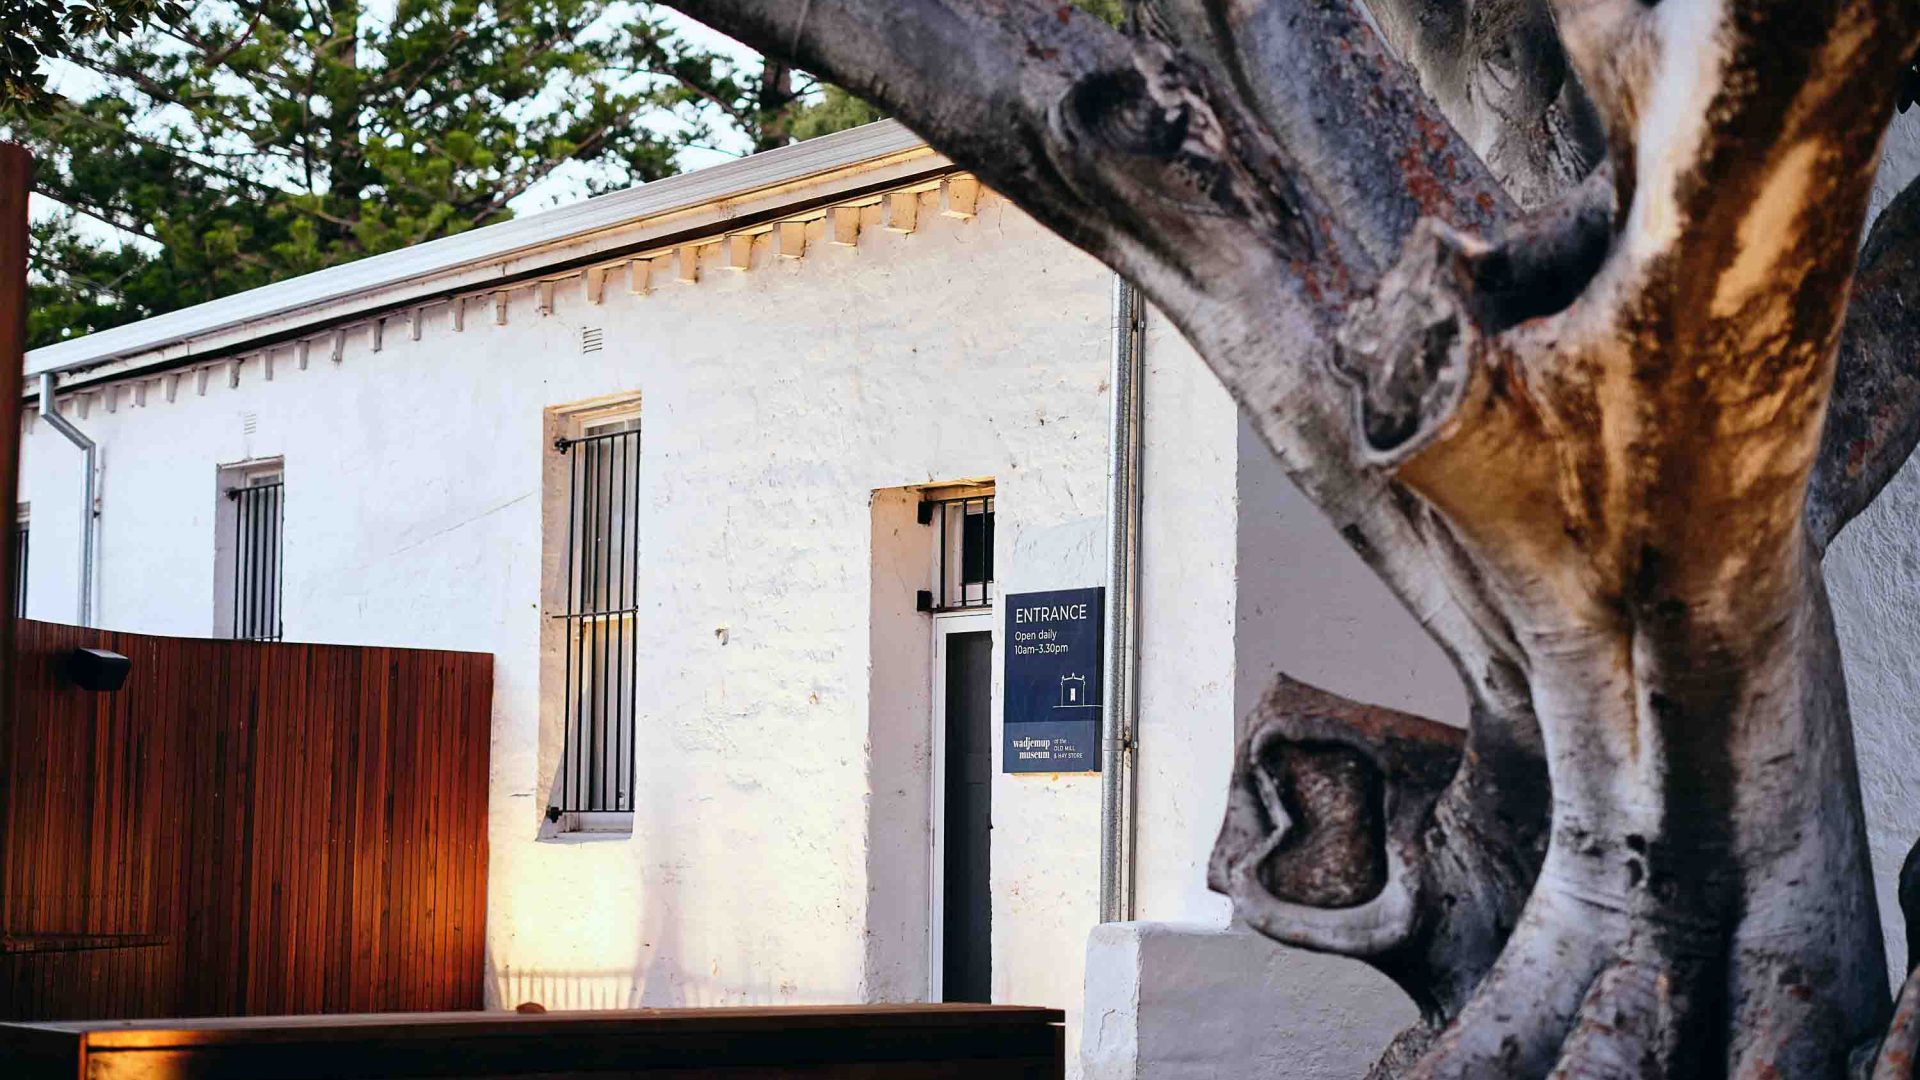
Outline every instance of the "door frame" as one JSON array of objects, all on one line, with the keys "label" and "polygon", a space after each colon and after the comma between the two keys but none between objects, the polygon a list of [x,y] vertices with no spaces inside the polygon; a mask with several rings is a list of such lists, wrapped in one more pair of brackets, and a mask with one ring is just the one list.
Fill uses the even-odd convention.
[{"label": "door frame", "polygon": [[990,606],[936,614],[932,618],[933,642],[931,672],[930,774],[929,867],[928,1001],[943,1002],[945,878],[944,872],[946,785],[946,681],[949,635],[958,633],[995,632],[994,608]]}]

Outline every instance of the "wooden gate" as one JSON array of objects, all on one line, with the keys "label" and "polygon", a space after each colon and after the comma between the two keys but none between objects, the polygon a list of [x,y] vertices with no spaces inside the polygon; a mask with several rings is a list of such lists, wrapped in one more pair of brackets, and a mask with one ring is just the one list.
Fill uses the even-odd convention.
[{"label": "wooden gate", "polygon": [[[155,637],[23,621],[17,624],[14,706],[0,746],[4,796],[0,801],[0,1018],[21,1020],[469,1009],[481,1007],[487,856],[486,830],[492,658],[485,654]],[[84,644],[131,657],[131,676],[117,693],[88,693],[65,678],[65,657]]]}]

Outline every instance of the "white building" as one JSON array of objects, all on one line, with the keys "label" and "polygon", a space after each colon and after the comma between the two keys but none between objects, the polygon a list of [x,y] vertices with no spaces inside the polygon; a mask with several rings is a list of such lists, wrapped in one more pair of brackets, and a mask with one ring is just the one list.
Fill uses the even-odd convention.
[{"label": "white building", "polygon": [[[92,621],[123,630],[467,649],[496,655],[490,818],[489,1003],[571,1007],[926,1000],[965,992],[1070,1010],[1070,1048],[1098,1076],[1204,1076],[1221,1061],[1256,1060],[1269,1075],[1357,1077],[1412,1010],[1387,981],[1353,963],[1282,950],[1227,931],[1228,904],[1204,889],[1204,866],[1224,804],[1235,718],[1281,669],[1331,690],[1448,719],[1464,714],[1447,662],[1288,483],[1205,367],[1156,314],[1145,325],[1135,896],[1136,925],[1095,930],[1099,915],[1100,776],[1004,771],[1005,596],[1106,584],[1113,277],[895,126],[883,123],[257,290],[30,353],[29,386],[54,373],[59,414],[98,445]],[[1920,827],[1909,704],[1920,685],[1910,522],[1920,509],[1920,478],[1912,467],[1828,557],[1853,685],[1891,956],[1902,952],[1892,875]],[[60,622],[81,617],[82,456],[51,423],[25,422],[21,493],[31,537],[26,614]]]}]

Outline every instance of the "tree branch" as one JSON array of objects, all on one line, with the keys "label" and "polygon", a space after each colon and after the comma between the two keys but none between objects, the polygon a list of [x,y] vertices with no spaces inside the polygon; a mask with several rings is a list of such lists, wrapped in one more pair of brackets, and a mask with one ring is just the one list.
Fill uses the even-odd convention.
[{"label": "tree branch", "polygon": [[1502,818],[1479,813],[1457,780],[1468,736],[1457,728],[1382,707],[1363,705],[1282,676],[1255,711],[1243,718],[1228,811],[1209,863],[1209,886],[1233,898],[1237,914],[1260,932],[1297,945],[1361,957],[1394,978],[1419,1003],[1429,1024],[1454,1015],[1492,964],[1521,908],[1539,866],[1546,823],[1545,802],[1531,803],[1534,813]]},{"label": "tree branch", "polygon": [[1305,2],[1298,0],[1146,0],[1138,16],[1147,33],[1190,55],[1202,57],[1288,154],[1296,182],[1312,186],[1328,206],[1337,208],[1380,267],[1392,261],[1417,219],[1433,216],[1460,229],[1486,230],[1511,213],[1505,193],[1408,71],[1391,53],[1354,2]]},{"label": "tree branch", "polygon": [[1820,551],[1856,516],[1865,509],[1906,462],[1920,440],[1920,180],[1910,184],[1879,217],[1865,246],[1847,313],[1825,426],[1807,497],[1808,533]]},{"label": "tree branch", "polygon": [[109,210],[81,202],[70,192],[36,183],[35,191],[71,211],[94,219],[120,232],[165,245],[162,239],[145,223],[117,216]]},{"label": "tree branch", "polygon": [[1209,886],[1234,898],[1237,912],[1265,934],[1310,947],[1373,957],[1404,946],[1417,923],[1425,828],[1435,803],[1458,766],[1464,733],[1430,720],[1345,699],[1281,676],[1256,710],[1243,719],[1228,812],[1209,864]]},{"label": "tree branch", "polygon": [[1895,1015],[1874,1058],[1870,1080],[1910,1080],[1916,1074],[1916,1063],[1920,1061],[1920,969],[1910,974],[1897,995]]},{"label": "tree branch", "polygon": [[1597,115],[1572,71],[1546,0],[1368,0],[1367,5],[1392,50],[1418,74],[1421,85],[1498,179],[1523,207],[1545,206],[1578,182],[1605,156],[1605,143]]}]

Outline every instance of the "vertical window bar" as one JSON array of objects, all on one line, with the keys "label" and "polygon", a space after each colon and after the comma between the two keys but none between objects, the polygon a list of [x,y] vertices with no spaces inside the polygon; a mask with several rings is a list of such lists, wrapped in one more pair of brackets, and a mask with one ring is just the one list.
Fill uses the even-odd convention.
[{"label": "vertical window bar", "polygon": [[274,486],[271,499],[273,506],[272,529],[273,541],[272,578],[273,582],[272,597],[273,620],[272,625],[273,639],[277,641],[284,639],[283,605],[284,587],[284,486]]},{"label": "vertical window bar", "polygon": [[[574,794],[568,781],[569,773],[564,759],[574,746],[572,727],[575,713],[574,700],[574,653],[575,625],[570,617],[562,620],[565,673],[563,684],[565,699],[563,736],[566,741],[563,748],[561,805],[569,807],[575,804]],[[564,612],[569,615],[576,609],[574,542],[574,520],[579,502],[579,455],[570,453],[571,445],[562,441],[559,449],[568,455],[567,467],[568,479],[566,566],[563,590],[566,595]]]},{"label": "vertical window bar", "polygon": [[983,602],[991,604],[993,597],[989,591],[995,580],[994,554],[995,548],[995,497],[987,496],[984,500],[984,511],[985,519],[983,528],[984,544],[983,558],[984,562]]},{"label": "vertical window bar", "polygon": [[633,810],[635,806],[637,739],[637,696],[635,689],[638,673],[638,635],[637,616],[638,560],[640,544],[638,508],[641,463],[639,457],[642,446],[640,432],[636,430],[632,433],[630,445],[634,457],[632,475],[627,493],[630,516],[633,522],[633,539],[627,554],[629,581],[627,604],[632,633],[629,656],[631,675],[626,684],[627,700],[623,724],[625,746],[619,762],[624,780],[623,809]]},{"label": "vertical window bar", "polygon": [[602,624],[592,615],[600,609],[600,597],[604,587],[601,561],[604,547],[604,531],[600,493],[605,481],[606,463],[601,452],[603,444],[596,442],[588,445],[592,471],[588,507],[590,525],[588,554],[591,577],[586,603],[584,624],[589,630],[590,665],[591,677],[589,696],[583,714],[585,721],[582,746],[583,805],[591,809],[599,804],[595,801],[592,768],[594,737],[602,709],[599,697],[605,686],[603,657],[604,645]]},{"label": "vertical window bar", "polygon": [[270,587],[272,580],[272,548],[270,495],[263,490],[253,498],[260,540],[255,554],[259,568],[255,578],[259,594],[254,617],[256,635],[262,639],[268,638],[272,632],[269,611],[271,602]]},{"label": "vertical window bar", "polygon": [[608,586],[609,519],[605,493],[611,481],[613,463],[609,440],[600,439],[589,445],[596,463],[595,488],[590,502],[594,523],[594,589],[590,599],[588,620],[594,628],[593,704],[590,710],[590,725],[586,743],[587,807],[601,810],[606,806],[602,767],[605,757],[605,724],[610,632],[604,616]]},{"label": "vertical window bar", "polygon": [[973,544],[973,556],[970,560],[973,564],[973,584],[979,585],[979,603],[987,603],[987,565],[984,554],[979,548],[987,538],[987,500],[972,500],[980,511],[974,515],[980,521],[975,521],[972,528]]},{"label": "vertical window bar", "polygon": [[249,616],[250,624],[250,639],[263,636],[265,625],[262,615],[265,604],[265,579],[268,572],[266,561],[266,516],[261,509],[262,495],[254,488],[250,493],[249,501],[253,519],[253,558],[254,569],[251,583],[253,595]]},{"label": "vertical window bar", "polygon": [[229,495],[235,501],[234,524],[234,568],[232,586],[232,635],[236,638],[243,637],[243,627],[241,619],[243,588],[243,565],[244,551],[242,540],[245,521],[244,507],[240,500],[240,493],[237,489]]},{"label": "vertical window bar", "polygon": [[[975,525],[969,524],[967,531],[980,539],[984,539],[984,499],[980,500],[971,500],[966,504],[968,517],[980,516],[981,520]],[[982,605],[986,602],[984,578],[984,566],[981,561],[984,555],[977,550],[969,554],[968,562],[976,568],[980,594],[978,603]],[[973,508],[976,503],[981,507],[980,515],[973,514]],[[963,597],[963,603],[967,598]]]},{"label": "vertical window bar", "polygon": [[249,561],[247,616],[244,635],[249,639],[256,637],[260,595],[259,581],[260,571],[260,516],[257,511],[257,497],[251,489],[247,489],[247,494],[243,496],[243,504],[249,520],[248,540]]},{"label": "vertical window bar", "polygon": [[249,510],[249,498],[243,486],[238,498],[239,516],[243,526],[242,550],[246,558],[246,566],[239,583],[241,590],[237,619],[235,627],[235,636],[244,639],[250,636],[251,604],[254,555],[253,548],[253,520]]},{"label": "vertical window bar", "polygon": [[262,490],[255,498],[255,509],[259,518],[260,544],[260,572],[258,576],[260,600],[256,613],[256,631],[261,640],[270,639],[273,630],[272,613],[273,552],[272,517],[272,499],[270,491]]},{"label": "vertical window bar", "polygon": [[267,627],[265,616],[267,600],[266,580],[270,573],[267,526],[267,516],[263,505],[264,495],[256,489],[250,495],[249,501],[254,523],[253,528],[254,559],[255,569],[252,581],[253,593],[250,616],[250,637],[257,639],[264,637]]},{"label": "vertical window bar", "polygon": [[970,587],[970,566],[974,553],[970,551],[968,542],[972,524],[973,499],[962,499],[959,505],[960,517],[957,542],[960,555],[960,571],[958,576],[960,591],[958,606],[963,607],[971,606]]},{"label": "vertical window bar", "polygon": [[[616,666],[614,687],[615,703],[610,741],[612,754],[607,763],[611,800],[615,809],[623,809],[624,795],[619,775],[620,745],[624,725],[627,665],[625,652],[628,637],[625,614],[612,616],[622,621],[618,623],[619,646],[616,652]],[[626,451],[626,439],[622,437],[612,441],[620,461],[620,478],[619,493],[609,501],[617,505],[619,512],[618,569],[615,576],[617,584],[614,606],[623,611],[627,605],[626,555],[627,549],[627,511],[625,495],[629,456]]]},{"label": "vertical window bar", "polygon": [[[593,806],[593,791],[588,783],[588,763],[593,707],[593,684],[599,681],[594,647],[597,634],[590,614],[580,620],[580,668],[584,676],[580,690],[580,743],[574,754],[574,772],[580,776],[580,807]],[[595,444],[588,443],[579,448],[588,468],[588,497],[580,505],[580,553],[586,556],[586,578],[580,582],[580,612],[593,612],[593,586],[597,571],[593,558],[597,541],[593,532],[593,501],[599,486],[599,455],[595,454]]]},{"label": "vertical window bar", "polygon": [[974,510],[977,500],[969,498],[960,503],[961,521],[959,541],[962,558],[960,607],[974,606],[973,587],[977,582],[978,545],[975,532],[979,525]]},{"label": "vertical window bar", "polygon": [[17,618],[25,618],[27,610],[27,579],[30,545],[30,524],[26,521],[17,521],[15,537],[14,562],[14,613]]},{"label": "vertical window bar", "polygon": [[972,520],[971,510],[972,500],[963,498],[956,503],[959,518],[953,537],[954,549],[957,553],[958,566],[955,578],[959,588],[959,594],[954,606],[963,609],[972,605],[969,587],[972,575],[970,571],[971,560],[974,554],[969,543]]},{"label": "vertical window bar", "polygon": [[596,765],[604,758],[603,732],[607,686],[607,629],[604,618],[606,582],[607,524],[605,493],[611,466],[607,441],[595,442],[591,449],[596,461],[596,482],[593,497],[595,587],[591,598],[589,621],[594,628],[594,696],[586,758],[587,801],[592,808],[603,805]]}]

